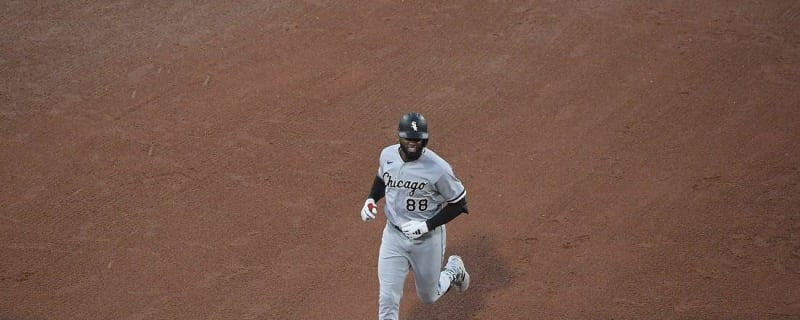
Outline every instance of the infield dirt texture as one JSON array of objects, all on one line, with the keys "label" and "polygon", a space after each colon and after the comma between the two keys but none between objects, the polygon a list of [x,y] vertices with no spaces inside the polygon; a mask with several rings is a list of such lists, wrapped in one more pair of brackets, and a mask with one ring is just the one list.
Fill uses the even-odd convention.
[{"label": "infield dirt texture", "polygon": [[377,315],[377,254],[384,217],[364,225],[358,215],[376,170],[379,149],[396,141],[396,124],[403,112],[421,111],[430,121],[431,147],[449,160],[467,187],[471,213],[449,223],[448,252],[463,255],[473,279],[466,294],[449,294],[432,306],[419,302],[410,277],[400,311],[405,319],[800,319],[800,2],[725,0],[691,1],[133,1],[1,1],[0,10],[0,320],[87,319],[374,319]]}]

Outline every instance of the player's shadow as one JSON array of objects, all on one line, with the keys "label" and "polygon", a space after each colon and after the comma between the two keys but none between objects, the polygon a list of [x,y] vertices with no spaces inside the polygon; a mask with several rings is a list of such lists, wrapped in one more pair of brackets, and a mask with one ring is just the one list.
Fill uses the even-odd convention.
[{"label": "player's shadow", "polygon": [[509,285],[513,274],[508,265],[498,255],[495,242],[492,237],[484,235],[471,235],[465,240],[455,241],[448,239],[446,255],[458,254],[463,258],[468,271],[471,276],[471,283],[467,292],[459,293],[454,289],[433,304],[423,304],[414,293],[402,299],[414,304],[407,316],[401,314],[401,319],[416,320],[447,319],[472,319],[474,315],[484,308],[488,297],[495,291]]}]

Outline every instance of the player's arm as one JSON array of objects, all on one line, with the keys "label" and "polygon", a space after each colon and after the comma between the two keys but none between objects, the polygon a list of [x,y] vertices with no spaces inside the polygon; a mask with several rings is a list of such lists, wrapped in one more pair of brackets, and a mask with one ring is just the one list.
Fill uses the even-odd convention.
[{"label": "player's arm", "polygon": [[466,194],[466,190],[460,180],[456,177],[451,168],[447,166],[445,173],[436,183],[436,188],[440,191],[443,196],[449,197],[447,205],[434,216],[426,221],[428,230],[432,230],[437,227],[449,222],[462,213],[468,213]]},{"label": "player's arm", "polygon": [[381,199],[385,196],[385,185],[384,181],[380,176],[376,175],[368,197],[372,199],[376,202]]},{"label": "player's arm", "polygon": [[454,203],[449,203],[438,213],[433,217],[427,220],[426,222],[428,230],[432,230],[439,226],[443,225],[451,221],[456,217],[462,213],[469,213],[468,210],[466,196],[464,196],[458,201]]},{"label": "player's arm", "polygon": [[361,211],[361,215],[362,221],[366,222],[375,219],[375,215],[377,214],[377,209],[376,202],[385,196],[385,188],[382,180],[379,175],[376,175],[370,192],[367,199],[366,199]]}]

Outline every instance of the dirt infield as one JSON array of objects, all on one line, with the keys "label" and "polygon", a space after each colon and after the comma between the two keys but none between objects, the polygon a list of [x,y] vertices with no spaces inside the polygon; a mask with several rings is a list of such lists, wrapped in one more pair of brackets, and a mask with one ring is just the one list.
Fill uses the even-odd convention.
[{"label": "dirt infield", "polygon": [[112,1],[2,2],[0,12],[0,320],[85,319],[375,319],[377,312],[377,256],[383,217],[370,224],[361,223],[358,213],[371,183],[381,147],[396,141],[396,122],[407,110],[424,112],[431,126],[430,147],[448,159],[467,187],[471,212],[449,224],[448,252],[462,254],[474,280],[466,294],[449,294],[432,306],[420,303],[409,280],[401,307],[402,319],[800,319],[800,2],[796,1],[346,1]]}]

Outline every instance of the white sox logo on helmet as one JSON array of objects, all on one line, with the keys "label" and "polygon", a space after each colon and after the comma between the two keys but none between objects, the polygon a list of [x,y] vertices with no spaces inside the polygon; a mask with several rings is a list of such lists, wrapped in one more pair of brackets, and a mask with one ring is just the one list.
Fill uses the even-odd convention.
[{"label": "white sox logo on helmet", "polygon": [[416,132],[417,130],[418,132],[418,129],[416,121],[412,121],[411,124],[412,129]]}]

